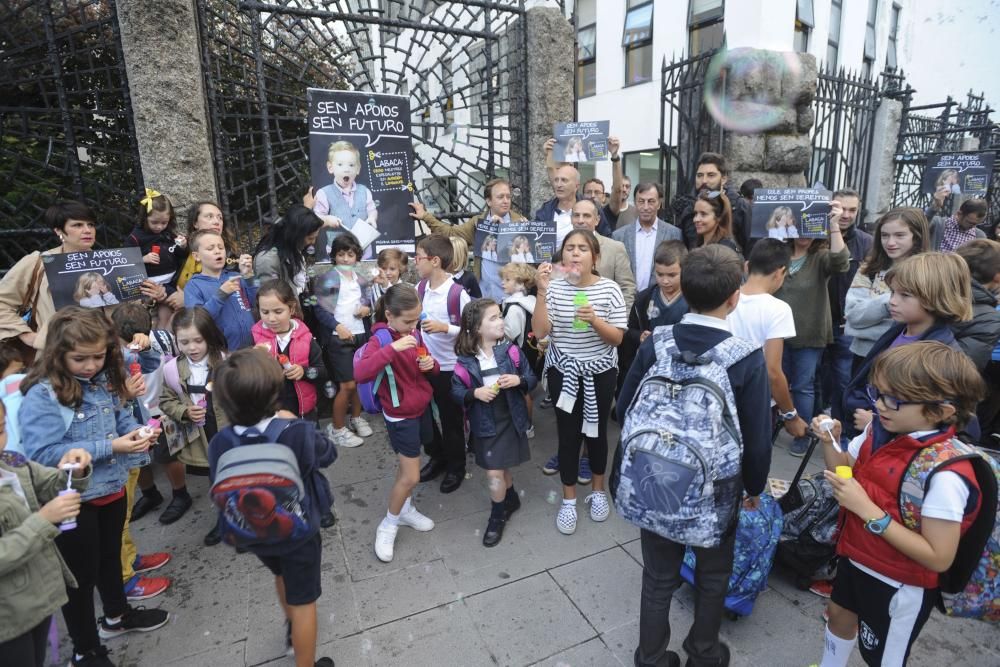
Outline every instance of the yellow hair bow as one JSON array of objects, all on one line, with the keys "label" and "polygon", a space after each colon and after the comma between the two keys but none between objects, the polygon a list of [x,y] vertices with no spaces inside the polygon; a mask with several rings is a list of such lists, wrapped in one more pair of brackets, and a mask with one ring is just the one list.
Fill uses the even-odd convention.
[{"label": "yellow hair bow", "polygon": [[146,196],[139,202],[145,205],[147,213],[152,212],[153,208],[153,200],[154,198],[162,196],[158,191],[149,188],[145,188],[145,192]]}]

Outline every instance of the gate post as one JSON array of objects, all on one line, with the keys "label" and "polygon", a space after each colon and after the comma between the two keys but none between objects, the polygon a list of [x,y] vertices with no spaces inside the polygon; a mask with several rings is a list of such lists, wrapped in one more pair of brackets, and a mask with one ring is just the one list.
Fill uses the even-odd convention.
[{"label": "gate post", "polygon": [[540,4],[527,9],[525,19],[526,28],[525,55],[527,62],[526,98],[525,102],[527,126],[526,150],[527,184],[522,186],[522,199],[523,213],[530,218],[535,207],[553,196],[546,171],[543,144],[552,135],[553,123],[573,121],[574,117],[575,36],[571,24],[554,3],[545,3],[549,6]]},{"label": "gate post", "polygon": [[200,55],[199,28],[194,0],[117,0],[117,10],[121,31],[121,39],[133,110],[135,129],[145,185],[170,196],[182,220],[187,206],[200,199],[218,200]]},{"label": "gate post", "polygon": [[895,184],[895,167],[894,160],[898,144],[898,137],[901,127],[903,102],[883,95],[875,114],[871,160],[865,199],[863,207],[867,213],[866,219],[861,222],[868,226],[892,207]]}]

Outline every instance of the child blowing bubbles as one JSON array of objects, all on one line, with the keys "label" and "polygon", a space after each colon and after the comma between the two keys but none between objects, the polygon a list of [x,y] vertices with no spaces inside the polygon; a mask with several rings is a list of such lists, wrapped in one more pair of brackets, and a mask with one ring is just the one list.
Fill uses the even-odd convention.
[{"label": "child blowing bubbles", "polygon": [[251,331],[254,321],[251,305],[256,295],[256,287],[252,284],[253,272],[253,259],[248,253],[239,257],[239,274],[226,270],[226,249],[223,237],[218,233],[210,231],[196,233],[191,241],[192,251],[202,265],[202,272],[191,277],[185,288],[184,306],[188,308],[203,306],[222,329],[230,351],[249,346],[252,340]]},{"label": "child blowing bubbles", "polygon": [[462,328],[455,345],[457,360],[452,380],[452,399],[466,409],[477,464],[486,470],[492,508],[483,540],[484,547],[492,547],[500,542],[506,522],[521,505],[514,487],[510,469],[530,459],[527,430],[531,427],[524,395],[533,389],[537,381],[525,359],[515,350],[512,357],[510,342],[502,342],[505,335],[504,324],[499,305],[491,299],[480,299],[470,303],[463,312]]},{"label": "child blowing bubbles", "polygon": [[[0,497],[0,547],[0,594],[4,601],[0,615],[0,652],[7,664],[40,667],[45,664],[45,651],[51,615],[67,601],[66,588],[76,585],[71,577],[66,577],[54,541],[61,534],[58,526],[63,520],[76,518],[80,511],[80,491],[85,490],[90,480],[90,454],[84,449],[72,449],[63,454],[57,466],[59,470],[28,461],[20,454],[3,452],[7,442],[5,405],[0,401],[0,489],[4,490]],[[74,490],[64,493],[67,473],[60,470],[67,464],[75,466],[72,472]]]},{"label": "child blowing bubbles", "polygon": [[[939,342],[925,341],[892,349],[877,357],[872,367],[870,388],[881,429],[870,428],[849,443],[846,453],[834,448],[841,435],[841,423],[833,419],[831,433],[821,426],[824,416],[813,419],[813,431],[824,443],[825,474],[842,509],[842,527],[836,550],[841,557],[830,603],[822,667],[845,667],[848,663],[856,634],[863,659],[868,664],[903,665],[938,596],[939,574],[951,568],[961,538],[977,516],[982,496],[970,463],[962,459],[931,475],[921,506],[912,508],[919,516],[919,531],[903,525],[899,496],[903,476],[917,456],[947,456],[954,433],[969,420],[985,390],[977,369],[964,354]],[[833,473],[841,466],[853,466],[853,479]]]}]

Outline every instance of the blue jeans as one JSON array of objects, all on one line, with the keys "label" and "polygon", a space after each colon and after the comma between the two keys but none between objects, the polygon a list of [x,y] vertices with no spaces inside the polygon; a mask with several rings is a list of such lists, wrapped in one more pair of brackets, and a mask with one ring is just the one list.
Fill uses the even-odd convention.
[{"label": "blue jeans", "polygon": [[[814,415],[814,409],[816,401],[816,373],[824,348],[792,348],[786,346],[783,351],[782,368],[788,382],[794,406],[800,417],[808,423]],[[804,443],[808,442],[808,437],[796,439],[795,444],[799,447],[803,447]]]},{"label": "blue jeans", "polygon": [[824,376],[824,388],[828,391],[827,396],[830,401],[832,418],[844,422],[843,407],[843,397],[844,391],[852,376],[853,353],[849,350],[854,337],[842,333],[844,328],[840,327],[834,330],[834,342],[827,346],[822,372]]}]

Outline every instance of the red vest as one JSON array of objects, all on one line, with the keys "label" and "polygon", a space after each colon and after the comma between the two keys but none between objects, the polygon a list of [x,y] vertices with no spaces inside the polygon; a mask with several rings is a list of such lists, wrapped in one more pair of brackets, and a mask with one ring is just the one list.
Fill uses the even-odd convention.
[{"label": "red vest", "polygon": [[[309,329],[301,320],[293,319],[296,324],[289,342],[287,354],[291,363],[302,366],[306,370],[309,366],[309,355],[313,338]],[[298,400],[300,416],[307,414],[315,408],[317,403],[317,392],[314,383],[304,378],[293,383]],[[277,338],[274,332],[264,326],[262,321],[258,321],[252,328],[253,339],[255,344],[265,343],[269,344],[269,350],[273,357],[277,358],[278,352]]]},{"label": "red vest", "polygon": [[[949,430],[921,441],[908,435],[898,436],[873,453],[871,432],[861,448],[853,469],[854,478],[862,485],[871,500],[890,515],[895,522],[902,524],[899,502],[899,493],[905,471],[917,453],[928,445],[955,437],[954,427]],[[899,582],[927,589],[937,588],[939,584],[939,573],[932,571],[901,553],[881,536],[872,534],[864,528],[864,522],[857,514],[841,509],[842,527],[837,546],[837,553]],[[963,535],[976,516],[981,499],[973,469],[967,461],[960,461],[947,466],[947,470],[960,474],[976,492],[977,500],[976,511],[966,514],[960,527]],[[919,518],[919,508],[915,508],[915,515]]]}]

